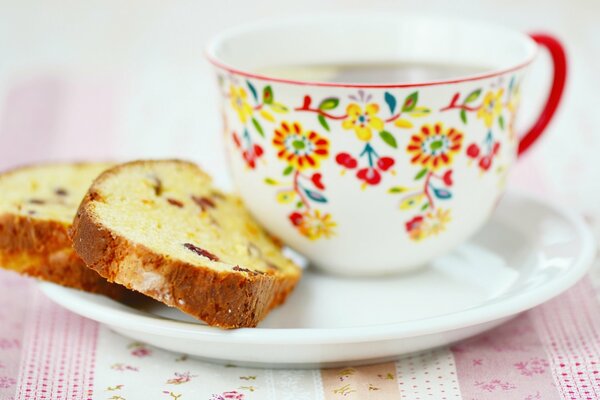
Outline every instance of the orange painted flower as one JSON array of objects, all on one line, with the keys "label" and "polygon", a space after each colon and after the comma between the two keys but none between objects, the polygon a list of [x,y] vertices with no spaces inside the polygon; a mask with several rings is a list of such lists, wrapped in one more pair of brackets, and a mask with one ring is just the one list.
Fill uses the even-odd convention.
[{"label": "orange painted flower", "polygon": [[307,169],[318,169],[321,161],[329,156],[329,140],[319,135],[314,131],[305,131],[299,122],[288,122],[284,121],[276,130],[272,142],[277,151],[278,158],[284,160],[291,166],[297,170],[301,171]]},{"label": "orange painted flower", "polygon": [[231,84],[230,86],[229,94],[232,108],[236,111],[241,122],[245,124],[252,114],[253,110],[247,100],[247,94],[246,90],[242,87],[237,87]]},{"label": "orange painted flower", "polygon": [[291,221],[296,227],[301,234],[311,240],[316,240],[322,237],[329,238],[335,234],[334,230],[337,225],[332,219],[331,215],[327,213],[322,213],[318,210],[311,211],[306,211],[302,213],[296,212],[292,213],[289,217]]},{"label": "orange painted flower", "polygon": [[358,139],[364,141],[369,141],[372,137],[372,130],[379,131],[383,130],[384,124],[382,120],[377,115],[379,108],[378,104],[372,103],[367,104],[364,110],[357,103],[352,103],[347,106],[347,117],[342,123],[342,127],[348,130],[353,129]]},{"label": "orange painted flower", "polygon": [[504,89],[500,88],[497,92],[490,91],[486,93],[482,105],[477,112],[477,118],[483,119],[484,123],[487,128],[491,128],[493,124],[494,120],[498,118],[502,111],[502,97],[504,93]]},{"label": "orange painted flower", "polygon": [[423,216],[420,215],[413,218],[413,219],[406,223],[406,229],[411,239],[415,241],[419,241],[430,236],[436,236],[445,230],[447,225],[451,221],[450,210],[439,209],[428,213]]},{"label": "orange painted flower", "polygon": [[425,124],[421,127],[420,131],[412,136],[407,147],[407,152],[412,155],[411,162],[414,164],[418,164],[433,171],[452,164],[453,158],[461,149],[463,138],[463,134],[454,128],[449,128],[445,129],[442,123],[439,122],[434,125]]}]

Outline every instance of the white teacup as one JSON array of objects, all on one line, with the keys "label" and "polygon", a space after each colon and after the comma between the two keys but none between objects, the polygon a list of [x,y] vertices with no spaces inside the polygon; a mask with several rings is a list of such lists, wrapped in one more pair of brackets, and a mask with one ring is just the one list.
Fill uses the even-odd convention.
[{"label": "white teacup", "polygon": [[[564,85],[567,63],[560,43],[548,35],[528,35],[488,24],[433,18],[361,15],[293,19],[245,26],[220,34],[208,46],[208,57],[215,66],[222,96],[225,139],[234,180],[248,208],[267,229],[310,259],[316,267],[335,274],[372,275],[413,269],[460,244],[483,225],[504,189],[507,173],[513,161],[539,137],[557,108]],[[538,43],[550,51],[554,64],[554,83],[542,115],[531,130],[519,138],[513,129],[526,70],[538,51]],[[447,75],[427,81],[337,82],[326,81],[353,68],[369,72],[368,64],[375,70],[407,62],[418,76],[420,65],[434,65],[436,71],[449,71]],[[451,72],[465,66],[476,72],[454,77]],[[303,74],[312,76],[311,80],[293,79]]]}]

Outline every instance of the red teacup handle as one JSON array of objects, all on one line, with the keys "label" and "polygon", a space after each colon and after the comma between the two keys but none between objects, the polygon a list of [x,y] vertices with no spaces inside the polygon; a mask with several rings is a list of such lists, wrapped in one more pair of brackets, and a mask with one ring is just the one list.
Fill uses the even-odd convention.
[{"label": "red teacup handle", "polygon": [[553,37],[546,34],[531,34],[532,39],[536,41],[541,46],[546,47],[551,56],[553,64],[553,78],[551,90],[545,105],[538,119],[530,129],[520,140],[518,150],[519,155],[523,154],[542,134],[554,115],[560,102],[563,92],[565,84],[567,72],[567,68],[566,55],[563,47],[559,41]]}]

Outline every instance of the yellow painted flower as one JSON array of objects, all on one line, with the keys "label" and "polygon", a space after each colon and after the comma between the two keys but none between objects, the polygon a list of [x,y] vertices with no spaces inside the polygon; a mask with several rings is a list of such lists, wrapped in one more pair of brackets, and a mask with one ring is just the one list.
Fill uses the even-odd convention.
[{"label": "yellow painted flower", "polygon": [[331,215],[327,213],[321,213],[318,209],[311,212],[309,211],[302,213],[302,218],[298,220],[297,228],[301,234],[311,240],[316,240],[322,237],[329,238],[335,234],[334,230],[337,225],[332,219]]},{"label": "yellow painted flower", "polygon": [[372,130],[379,131],[383,130],[384,124],[382,120],[377,115],[379,108],[378,104],[372,103],[367,104],[364,110],[357,103],[352,103],[347,106],[347,117],[342,123],[342,127],[348,130],[353,129],[359,140],[368,141],[372,139]]},{"label": "yellow painted flower", "polygon": [[406,227],[409,236],[412,240],[419,241],[430,236],[435,236],[446,230],[447,224],[451,221],[450,210],[438,209],[436,211],[430,212],[423,216],[418,216],[407,222]]},{"label": "yellow painted flower", "polygon": [[230,85],[229,94],[232,108],[238,113],[239,118],[242,123],[246,123],[251,116],[253,111],[252,106],[248,103],[247,98],[247,92],[243,87],[239,86]]},{"label": "yellow painted flower", "polygon": [[278,158],[282,159],[297,170],[301,171],[309,168],[318,169],[321,160],[325,159],[329,154],[329,140],[312,131],[305,131],[299,122],[288,122],[284,121],[276,130],[272,142],[277,151]]},{"label": "yellow painted flower", "polygon": [[502,98],[504,91],[501,87],[497,92],[490,91],[486,93],[482,105],[479,109],[477,113],[477,118],[483,119],[484,123],[487,128],[491,128],[495,119],[501,114],[502,110]]},{"label": "yellow painted flower", "polygon": [[412,155],[411,162],[417,164],[434,171],[442,167],[451,165],[453,161],[453,157],[460,151],[463,139],[463,133],[453,128],[445,128],[441,122],[431,125],[427,124],[423,125],[418,133],[413,134],[407,146],[407,152]]}]

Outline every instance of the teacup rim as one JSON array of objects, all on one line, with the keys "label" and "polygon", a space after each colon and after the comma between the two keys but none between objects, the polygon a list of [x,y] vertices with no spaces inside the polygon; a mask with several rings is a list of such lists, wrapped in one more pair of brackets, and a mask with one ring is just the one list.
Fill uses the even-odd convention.
[{"label": "teacup rim", "polygon": [[[206,58],[212,65],[229,73],[253,79],[271,82],[304,86],[349,88],[368,89],[385,89],[422,87],[453,84],[482,80],[510,73],[526,67],[531,64],[538,54],[539,48],[533,39],[528,35],[515,29],[499,24],[481,20],[420,14],[393,14],[369,13],[369,17],[404,18],[417,18],[431,20],[438,20],[484,24],[488,27],[512,32],[521,36],[534,50],[522,61],[509,67],[493,69],[480,73],[435,80],[408,82],[368,83],[314,81],[310,80],[284,78],[253,72],[243,68],[239,68],[221,60],[216,54],[216,50],[223,40],[234,34],[262,27],[268,24],[275,24],[273,17],[234,26],[222,31],[211,37],[204,49],[204,54]],[[332,18],[357,17],[359,13],[330,14],[322,14],[317,17],[306,15],[277,19],[277,23],[307,21],[318,19],[325,20]],[[364,17],[364,13],[359,15]]]}]

